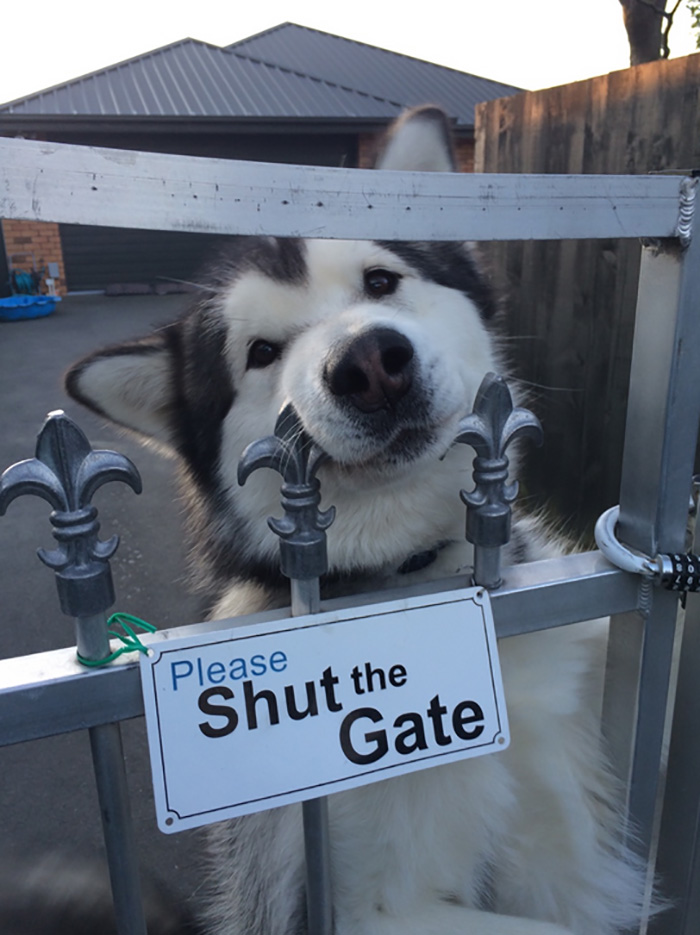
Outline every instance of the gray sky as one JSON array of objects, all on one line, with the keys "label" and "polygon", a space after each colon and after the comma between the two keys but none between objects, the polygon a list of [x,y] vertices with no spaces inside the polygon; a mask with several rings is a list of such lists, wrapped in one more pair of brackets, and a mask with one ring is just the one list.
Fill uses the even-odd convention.
[{"label": "gray sky", "polygon": [[[0,102],[11,100],[189,36],[222,46],[288,20],[525,88],[536,89],[574,81],[627,67],[629,53],[618,0],[421,0],[399,3],[395,0],[349,0],[345,5],[324,0],[262,0],[242,3],[238,0],[195,0],[187,3],[146,0],[125,0],[103,5],[90,0],[39,0],[25,7],[19,0],[5,0],[1,17]],[[695,51],[688,12],[683,2],[671,34],[672,57]]]}]

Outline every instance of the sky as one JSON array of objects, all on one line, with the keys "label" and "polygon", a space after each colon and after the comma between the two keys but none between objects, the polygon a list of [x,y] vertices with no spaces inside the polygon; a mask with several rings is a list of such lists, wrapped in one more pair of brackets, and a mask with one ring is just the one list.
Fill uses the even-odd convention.
[{"label": "sky", "polygon": [[[239,0],[198,0],[186,3],[176,0],[125,0],[103,5],[90,0],[37,0],[26,7],[17,0],[6,0],[0,19],[0,102],[12,100],[187,37],[223,46],[288,20],[509,84],[533,90],[579,80],[627,67],[630,55],[618,0],[403,0],[349,0],[345,6],[328,0],[265,0],[243,3]],[[696,51],[686,2],[682,0],[670,36],[672,58]]]}]

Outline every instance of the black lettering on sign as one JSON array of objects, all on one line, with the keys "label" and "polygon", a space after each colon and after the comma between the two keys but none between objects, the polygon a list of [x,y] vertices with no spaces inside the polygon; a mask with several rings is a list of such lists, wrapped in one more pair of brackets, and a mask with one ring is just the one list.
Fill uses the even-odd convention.
[{"label": "black lettering on sign", "polygon": [[338,677],[333,674],[332,667],[330,666],[324,670],[322,678],[319,680],[319,684],[324,688],[326,699],[326,704],[329,712],[335,713],[341,711],[343,706],[342,703],[338,702],[335,696],[335,687],[340,681]]},{"label": "black lettering on sign", "polygon": [[256,707],[259,701],[264,701],[267,705],[267,710],[270,726],[279,724],[279,716],[277,700],[274,692],[268,689],[262,689],[256,694],[253,689],[253,684],[250,680],[243,683],[247,721],[249,730],[255,730],[258,726]]},{"label": "black lettering on sign", "polygon": [[431,701],[427,713],[433,724],[433,730],[436,741],[440,746],[445,746],[452,743],[452,739],[450,735],[445,733],[443,725],[443,715],[447,713],[447,708],[441,704],[439,695],[436,695]]},{"label": "black lettering on sign", "polygon": [[398,731],[394,734],[384,729],[362,731],[363,727],[359,722],[368,720],[375,724],[383,721],[383,716],[379,710],[369,707],[359,708],[349,713],[341,723],[339,736],[341,748],[348,760],[359,765],[368,765],[376,762],[386,755],[390,745],[402,756],[410,756],[418,752],[427,750],[435,744],[439,747],[447,747],[453,743],[453,738],[446,728],[450,720],[455,734],[461,740],[469,742],[476,740],[484,731],[484,712],[476,701],[468,700],[458,703],[448,717],[448,708],[442,703],[439,694],[432,698],[424,716],[417,712],[405,712],[396,717],[391,726]]},{"label": "black lettering on sign", "polygon": [[364,742],[374,745],[366,752],[361,752],[354,747],[351,735],[351,730],[355,722],[363,718],[367,718],[375,724],[383,720],[382,715],[376,709],[368,707],[356,709],[345,716],[340,728],[340,744],[344,754],[350,761],[359,765],[374,763],[386,754],[389,749],[385,730],[369,731],[364,734]]},{"label": "black lettering on sign", "polygon": [[427,749],[427,744],[422,717],[418,713],[408,712],[398,716],[394,722],[394,727],[402,727],[407,723],[411,725],[410,728],[398,734],[395,740],[395,747],[398,753],[404,755],[408,755],[418,750],[423,750]]},{"label": "black lettering on sign", "polygon": [[[463,701],[456,706],[453,712],[452,720],[453,728],[458,737],[464,740],[469,741],[476,739],[483,733],[484,727],[483,723],[478,724],[474,722],[484,721],[484,714],[480,705],[475,701]],[[469,724],[475,724],[470,730],[465,727]]]},{"label": "black lettering on sign", "polygon": [[407,677],[407,672],[404,666],[400,664],[396,664],[390,668],[388,675],[390,684],[395,687],[399,687],[405,684]]},{"label": "black lettering on sign", "polygon": [[313,682],[306,682],[306,706],[304,710],[299,709],[296,702],[293,685],[289,685],[284,688],[287,709],[289,716],[292,720],[301,720],[309,715],[314,716],[318,714],[318,709],[315,690],[315,686]]},{"label": "black lettering on sign", "polygon": [[198,707],[203,714],[218,717],[223,717],[227,720],[223,727],[215,727],[206,721],[198,725],[201,732],[207,737],[216,738],[227,736],[235,730],[238,723],[238,716],[234,708],[228,705],[219,705],[211,704],[210,699],[219,696],[227,700],[234,699],[234,691],[226,686],[209,688],[202,692],[198,700]]}]

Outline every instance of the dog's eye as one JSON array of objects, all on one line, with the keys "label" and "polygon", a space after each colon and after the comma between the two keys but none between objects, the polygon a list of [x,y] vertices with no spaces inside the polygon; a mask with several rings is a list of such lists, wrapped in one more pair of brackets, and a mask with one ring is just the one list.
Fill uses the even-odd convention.
[{"label": "dog's eye", "polygon": [[281,355],[281,349],[280,345],[261,339],[253,342],[249,349],[247,364],[247,369],[261,369],[266,367],[273,363]]},{"label": "dog's eye", "polygon": [[393,294],[396,290],[401,278],[399,274],[383,268],[373,268],[364,272],[364,287],[366,294],[372,297],[381,297]]}]

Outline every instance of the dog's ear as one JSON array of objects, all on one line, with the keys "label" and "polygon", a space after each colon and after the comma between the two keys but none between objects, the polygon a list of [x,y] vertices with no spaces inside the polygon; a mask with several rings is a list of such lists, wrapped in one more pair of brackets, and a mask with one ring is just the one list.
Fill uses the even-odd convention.
[{"label": "dog's ear", "polygon": [[441,108],[431,105],[425,105],[404,112],[389,128],[381,144],[375,168],[380,169],[419,171],[457,171],[456,159],[452,134],[448,117]]},{"label": "dog's ear", "polygon": [[85,357],[72,366],[65,377],[66,391],[76,400],[99,414],[168,448],[174,445],[172,417],[176,402],[176,389],[173,377],[173,359],[172,336],[166,328],[144,339],[105,349]]}]

